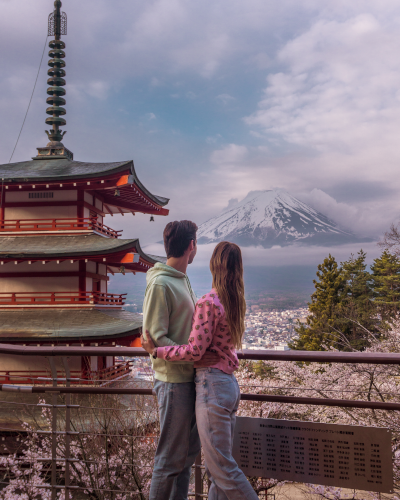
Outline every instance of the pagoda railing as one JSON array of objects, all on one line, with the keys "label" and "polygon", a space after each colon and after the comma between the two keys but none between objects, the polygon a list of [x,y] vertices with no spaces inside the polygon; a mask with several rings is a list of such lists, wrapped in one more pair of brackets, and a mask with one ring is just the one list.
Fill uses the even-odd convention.
[{"label": "pagoda railing", "polygon": [[101,223],[95,218],[64,218],[60,219],[29,219],[7,220],[0,222],[0,232],[10,232],[14,233],[19,232],[31,232],[35,233],[39,232],[48,231],[57,232],[61,231],[65,232],[88,231],[93,231],[112,238],[117,238],[122,235],[122,230],[115,230]]},{"label": "pagoda railing", "polygon": [[120,307],[124,305],[127,294],[116,294],[100,292],[0,292],[0,308],[9,307],[48,307],[71,306],[79,307],[86,306],[109,306]]}]

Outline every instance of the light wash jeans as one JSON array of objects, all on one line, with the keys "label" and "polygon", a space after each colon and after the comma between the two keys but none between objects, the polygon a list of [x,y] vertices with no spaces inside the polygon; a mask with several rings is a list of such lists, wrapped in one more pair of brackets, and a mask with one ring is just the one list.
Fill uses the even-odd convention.
[{"label": "light wash jeans", "polygon": [[208,498],[212,500],[258,500],[258,496],[254,491],[244,474],[239,468],[232,456],[232,451],[236,414],[240,399],[240,390],[234,374],[229,375],[216,368],[202,368],[196,370],[196,417],[198,429],[205,459],[206,471],[211,483]]},{"label": "light wash jeans", "polygon": [[195,409],[195,387],[194,382],[184,383],[169,383],[156,380],[153,388],[158,400],[160,423],[160,436],[157,448],[150,490],[149,500],[187,500],[192,465],[200,451],[200,442],[196,424]]}]

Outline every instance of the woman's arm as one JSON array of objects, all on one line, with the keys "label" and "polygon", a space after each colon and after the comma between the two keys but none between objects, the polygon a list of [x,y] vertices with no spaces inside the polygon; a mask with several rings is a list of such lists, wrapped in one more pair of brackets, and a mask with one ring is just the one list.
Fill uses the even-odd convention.
[{"label": "woman's arm", "polygon": [[161,358],[169,362],[180,361],[198,361],[204,354],[212,342],[215,325],[218,320],[218,316],[220,312],[213,302],[207,299],[200,299],[196,305],[191,332],[189,336],[189,340],[187,345],[173,346],[157,347],[157,358]]}]

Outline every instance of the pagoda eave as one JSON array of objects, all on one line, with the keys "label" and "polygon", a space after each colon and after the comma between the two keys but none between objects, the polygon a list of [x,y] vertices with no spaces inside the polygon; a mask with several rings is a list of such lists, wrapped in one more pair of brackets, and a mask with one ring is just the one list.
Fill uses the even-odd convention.
[{"label": "pagoda eave", "polygon": [[2,327],[0,331],[0,342],[5,343],[9,342],[28,343],[47,341],[63,343],[68,342],[79,342],[88,340],[92,342],[99,341],[134,338],[139,335],[142,325],[142,315],[123,310],[107,309],[77,309],[53,308],[51,309],[44,309],[0,310],[0,323]]},{"label": "pagoda eave", "polygon": [[[86,163],[67,160],[37,160],[30,162],[23,162],[12,164],[0,165],[0,175],[4,180],[4,192],[10,192],[15,191],[20,192],[29,191],[88,190],[96,193],[99,198],[104,198],[105,202],[116,208],[115,212],[108,210],[108,213],[118,213],[118,205],[125,212],[137,212],[150,213],[156,215],[168,215],[168,210],[162,208],[168,203],[169,199],[160,196],[154,195],[147,190],[137,177],[132,161],[102,164],[94,163]],[[6,203],[5,206],[13,207],[15,205]],[[31,201],[28,206],[35,206]],[[36,206],[43,204],[36,201]],[[60,174],[55,176],[55,171]],[[20,202],[17,206],[23,206]]]},{"label": "pagoda eave", "polygon": [[68,235],[64,236],[54,235],[26,236],[22,238],[18,236],[3,236],[0,241],[0,262],[36,261],[73,260],[92,260],[109,264],[109,265],[134,264],[142,262],[150,267],[160,260],[149,256],[142,250],[138,239],[120,239],[108,238],[95,234],[89,235]]}]

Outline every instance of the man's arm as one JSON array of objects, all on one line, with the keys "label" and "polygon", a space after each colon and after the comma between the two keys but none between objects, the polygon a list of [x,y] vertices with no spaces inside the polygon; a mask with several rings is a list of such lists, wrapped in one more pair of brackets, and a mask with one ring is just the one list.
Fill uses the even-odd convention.
[{"label": "man's arm", "polygon": [[167,346],[176,346],[177,344],[168,338],[169,320],[170,313],[165,289],[164,285],[154,284],[147,290],[143,306],[143,332],[149,331],[156,346],[162,347]]}]

